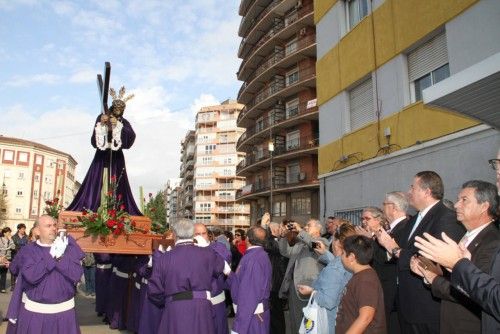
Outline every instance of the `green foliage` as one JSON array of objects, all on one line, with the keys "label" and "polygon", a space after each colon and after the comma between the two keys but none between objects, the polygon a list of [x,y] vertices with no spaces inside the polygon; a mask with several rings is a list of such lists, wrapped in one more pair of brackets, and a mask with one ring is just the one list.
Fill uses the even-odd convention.
[{"label": "green foliage", "polygon": [[145,207],[144,211],[144,215],[150,218],[152,222],[152,231],[158,233],[163,233],[167,230],[166,219],[166,211],[164,195],[164,191],[159,191],[154,197],[152,193],[149,193],[149,198]]}]

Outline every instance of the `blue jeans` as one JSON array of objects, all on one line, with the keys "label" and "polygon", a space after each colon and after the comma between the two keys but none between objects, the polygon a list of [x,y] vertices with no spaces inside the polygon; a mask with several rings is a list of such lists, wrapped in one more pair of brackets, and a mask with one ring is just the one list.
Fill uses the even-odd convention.
[{"label": "blue jeans", "polygon": [[95,266],[85,266],[83,267],[84,271],[85,283],[86,289],[86,293],[89,294],[95,294]]}]

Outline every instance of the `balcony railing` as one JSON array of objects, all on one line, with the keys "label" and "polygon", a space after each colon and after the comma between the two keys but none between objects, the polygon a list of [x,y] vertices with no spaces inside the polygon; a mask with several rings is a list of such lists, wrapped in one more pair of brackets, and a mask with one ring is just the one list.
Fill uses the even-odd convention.
[{"label": "balcony railing", "polygon": [[238,99],[240,99],[241,95],[247,87],[251,85],[252,81],[256,79],[260,75],[268,69],[272,67],[276,64],[285,59],[299,53],[306,48],[310,46],[316,42],[316,34],[312,34],[301,38],[296,42],[293,52],[286,53],[285,49],[276,51],[272,54],[265,60],[256,68],[252,75],[249,76],[241,87],[238,94]]},{"label": "balcony railing", "polygon": [[[254,29],[257,22],[258,22],[263,18],[272,10],[284,0],[274,0],[255,17],[245,16],[242,19],[240,23],[239,30],[240,36],[248,36],[247,31],[243,32],[242,28],[246,23],[246,21],[251,20],[251,25],[252,29]],[[242,58],[246,56],[241,54],[244,48],[244,43],[241,43],[238,51],[238,55],[241,59]]]},{"label": "balcony railing", "polygon": [[[280,145],[275,144],[274,151],[272,152],[273,156],[273,159],[277,159],[281,156],[287,154],[298,151],[310,149],[318,147],[319,139],[317,136],[306,136],[300,137],[296,139],[290,140]],[[243,160],[237,165],[236,172],[237,174],[245,168],[263,160],[267,159],[271,157],[269,150],[265,149],[256,152],[248,153],[244,160]]]},{"label": "balcony railing", "polygon": [[309,66],[298,70],[298,80],[293,83],[289,85],[285,85],[285,83],[278,83],[274,82],[257,93],[254,98],[251,102],[247,103],[245,112],[241,112],[238,118],[238,123],[250,112],[252,111],[255,106],[264,101],[268,98],[272,96],[276,95],[285,89],[297,86],[303,83],[303,82],[314,78],[316,74],[315,66]]},{"label": "balcony railing", "polygon": [[275,117],[271,125],[268,117],[265,118],[259,127],[255,126],[249,127],[240,138],[237,143],[238,148],[248,139],[252,137],[253,135],[262,133],[269,129],[269,127],[274,125],[278,126],[286,121],[296,118],[298,118],[306,114],[315,112],[318,110],[317,107],[307,108],[307,102],[303,102],[305,103],[301,103],[295,107],[291,107],[287,109],[285,109],[284,114],[285,114],[284,118],[280,117]]},{"label": "balcony railing", "polygon": [[314,12],[313,8],[313,4],[309,4],[311,5],[304,6],[299,10],[289,15],[297,18],[291,23],[285,24],[285,20],[272,26],[268,32],[264,35],[248,50],[246,55],[241,54],[248,39],[244,37],[240,43],[238,56],[243,59],[241,64],[237,73],[241,73],[245,66],[248,60],[254,57],[260,47],[273,37],[277,35],[280,31],[292,26],[292,24],[306,16]]},{"label": "balcony railing", "polygon": [[[311,186],[319,186],[319,182],[317,178],[313,177],[309,177],[304,179],[297,182],[287,182],[280,184],[273,184],[273,191],[282,191],[288,188],[291,190],[302,187]],[[238,190],[236,196],[237,200],[241,198],[253,195],[257,195],[257,193],[260,197],[263,193],[270,192],[271,187],[269,181],[264,181],[266,182],[255,183],[250,186],[252,187],[247,188],[244,194],[243,194],[242,190]]]}]

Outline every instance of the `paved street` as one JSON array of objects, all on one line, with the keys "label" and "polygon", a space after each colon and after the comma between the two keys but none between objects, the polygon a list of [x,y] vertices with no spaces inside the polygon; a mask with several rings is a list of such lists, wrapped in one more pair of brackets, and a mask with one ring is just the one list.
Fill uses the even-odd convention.
[{"label": "paved street", "polygon": [[[86,297],[82,294],[78,294],[76,298],[76,306],[78,318],[81,328],[82,334],[92,334],[115,333],[132,333],[128,331],[122,331],[112,330],[106,325],[102,323],[101,318],[97,317],[94,311],[95,303],[95,299]],[[11,294],[10,291],[5,294],[0,293],[0,312],[1,318],[3,318],[9,303]],[[5,334],[7,324],[4,321],[0,326],[0,334]]]}]

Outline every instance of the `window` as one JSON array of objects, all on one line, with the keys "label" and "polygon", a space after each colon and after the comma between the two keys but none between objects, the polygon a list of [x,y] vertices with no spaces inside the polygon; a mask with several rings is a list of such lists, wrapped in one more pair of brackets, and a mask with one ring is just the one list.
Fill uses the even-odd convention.
[{"label": "window", "polygon": [[363,209],[352,209],[350,210],[345,210],[335,211],[333,215],[333,216],[342,218],[346,219],[350,221],[355,225],[361,225],[360,217],[363,211]]},{"label": "window", "polygon": [[14,151],[8,150],[4,150],[3,153],[3,162],[6,163],[13,163],[14,159]]},{"label": "window", "polygon": [[299,81],[299,72],[297,68],[294,69],[286,74],[286,86],[289,86]]},{"label": "window", "polygon": [[43,157],[39,155],[36,155],[35,158],[35,164],[37,165],[41,165],[43,162]]},{"label": "window", "polygon": [[208,165],[212,163],[212,157],[202,157],[202,165]]},{"label": "window", "polygon": [[277,201],[279,202],[274,202],[273,211],[273,216],[286,216],[286,201]]},{"label": "window", "polygon": [[293,53],[297,50],[297,38],[294,38],[294,39],[286,43],[285,50],[285,56],[287,56]]},{"label": "window", "polygon": [[299,113],[299,99],[297,98],[295,99],[290,101],[286,103],[286,117],[287,119],[295,116]]},{"label": "window", "polygon": [[22,213],[22,209],[20,208],[16,208],[15,210],[16,214],[21,214]]},{"label": "window", "polygon": [[23,191],[22,190],[18,190],[17,192],[17,196],[20,196],[18,197],[23,196]]},{"label": "window", "polygon": [[227,143],[228,141],[228,135],[226,134],[221,134],[220,137],[220,142],[223,143]]},{"label": "window", "polygon": [[373,102],[373,96],[372,79],[370,78],[351,90],[349,94],[350,112],[350,123],[351,131],[358,129],[367,124],[375,120],[375,114]]},{"label": "window", "polygon": [[199,210],[202,212],[210,212],[211,208],[211,203],[200,203],[199,206]]},{"label": "window", "polygon": [[205,154],[210,154],[216,149],[216,145],[214,144],[210,144],[212,145],[205,145]]},{"label": "window", "polygon": [[35,207],[31,209],[31,215],[37,215],[38,214],[37,209],[36,207]]},{"label": "window", "polygon": [[256,158],[257,161],[263,158],[264,156],[264,152],[263,147],[257,147]]},{"label": "window", "polygon": [[264,121],[264,117],[260,117],[259,120],[258,118],[255,125],[256,129],[256,133],[262,131],[265,127]]},{"label": "window", "polygon": [[225,159],[224,157],[223,163],[226,164],[232,164],[232,158],[230,157],[226,157]]},{"label": "window", "polygon": [[293,132],[287,133],[286,138],[286,145],[287,151],[297,149],[300,147],[300,131],[298,130]]},{"label": "window", "polygon": [[7,196],[8,194],[8,189],[5,189],[4,187],[3,192],[3,196]]},{"label": "window", "polygon": [[347,19],[349,26],[349,31],[360,22],[364,17],[368,15],[368,0],[348,0],[346,6],[347,15]]},{"label": "window", "polygon": [[411,98],[412,102],[422,100],[422,94],[423,90],[449,77],[450,75],[449,64],[446,41],[446,35],[443,33],[420,46],[412,52],[408,54],[408,72],[411,89],[410,90],[412,95]]},{"label": "window", "polygon": [[38,190],[34,190],[33,193],[33,195],[34,199],[38,199]]},{"label": "window", "polygon": [[34,179],[35,182],[39,182],[40,180],[40,175],[39,174],[35,174]]},{"label": "window", "polygon": [[24,172],[19,172],[18,177],[18,179],[23,180],[24,178]]},{"label": "window", "polygon": [[303,215],[310,214],[311,212],[311,203],[310,198],[306,197],[300,197],[298,198],[293,198],[291,199],[292,211],[292,215]]},{"label": "window", "polygon": [[25,152],[18,152],[17,161],[18,164],[28,164],[29,160],[29,153]]},{"label": "window", "polygon": [[300,165],[297,161],[296,163],[290,164],[287,167],[287,176],[286,174],[287,179],[287,183],[295,183],[299,182],[300,170]]}]

